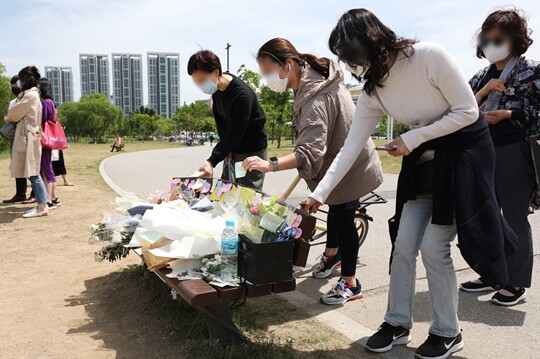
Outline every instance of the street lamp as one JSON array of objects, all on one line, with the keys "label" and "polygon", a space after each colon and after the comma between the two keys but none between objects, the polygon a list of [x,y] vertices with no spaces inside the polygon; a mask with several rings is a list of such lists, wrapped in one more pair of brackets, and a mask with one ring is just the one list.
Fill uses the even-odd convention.
[{"label": "street lamp", "polygon": [[227,72],[229,72],[229,50],[231,46],[231,44],[229,43],[227,43],[226,48],[225,48],[227,52]]}]

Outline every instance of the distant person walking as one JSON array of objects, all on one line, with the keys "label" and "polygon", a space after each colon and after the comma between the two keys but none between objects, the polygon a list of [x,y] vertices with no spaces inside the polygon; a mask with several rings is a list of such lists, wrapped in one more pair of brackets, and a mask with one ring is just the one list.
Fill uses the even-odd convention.
[{"label": "distant person walking", "polygon": [[212,133],[209,137],[210,144],[211,148],[213,145],[214,137]]},{"label": "distant person walking", "polygon": [[33,188],[37,202],[37,207],[29,211],[22,216],[25,218],[31,218],[45,216],[49,213],[47,204],[48,198],[46,189],[40,174],[42,149],[40,140],[41,136],[42,112],[42,105],[37,87],[40,76],[38,69],[34,66],[29,66],[22,69],[18,74],[19,78],[20,86],[23,92],[19,96],[19,101],[10,108],[4,120],[7,122],[13,122],[17,124],[13,147],[13,154],[10,165],[11,175],[14,178],[29,178]]}]

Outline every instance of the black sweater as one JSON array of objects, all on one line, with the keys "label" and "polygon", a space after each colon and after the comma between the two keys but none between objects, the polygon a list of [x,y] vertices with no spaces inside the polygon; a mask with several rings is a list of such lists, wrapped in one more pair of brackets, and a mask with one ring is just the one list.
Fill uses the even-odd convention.
[{"label": "black sweater", "polygon": [[251,88],[235,76],[228,73],[226,74],[233,77],[227,88],[223,91],[218,91],[212,95],[213,105],[213,112],[215,119],[218,133],[220,137],[220,142],[215,146],[211,156],[208,160],[214,167],[231,153],[250,153],[259,151],[267,148],[267,136],[264,128],[266,119],[265,115],[257,100],[257,96]]}]

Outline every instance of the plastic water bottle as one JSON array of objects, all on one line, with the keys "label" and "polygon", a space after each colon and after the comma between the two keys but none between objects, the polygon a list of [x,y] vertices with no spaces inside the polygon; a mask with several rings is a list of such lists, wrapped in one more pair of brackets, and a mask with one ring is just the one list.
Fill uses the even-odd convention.
[{"label": "plastic water bottle", "polygon": [[221,239],[221,271],[220,275],[223,282],[231,282],[237,277],[238,255],[238,234],[235,228],[235,221],[226,221],[226,227],[223,232]]}]

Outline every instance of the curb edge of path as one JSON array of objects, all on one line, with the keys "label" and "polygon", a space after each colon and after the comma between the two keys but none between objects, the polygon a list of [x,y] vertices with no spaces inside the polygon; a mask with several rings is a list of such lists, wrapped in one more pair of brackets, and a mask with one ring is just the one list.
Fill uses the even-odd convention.
[{"label": "curb edge of path", "polygon": [[[120,196],[124,195],[127,192],[123,190],[107,175],[105,168],[105,164],[108,160],[112,158],[114,156],[110,156],[101,161],[101,162],[99,166],[99,172],[102,178],[106,183],[114,192]],[[125,154],[119,154],[121,155],[116,155],[118,156],[122,156]]]}]

